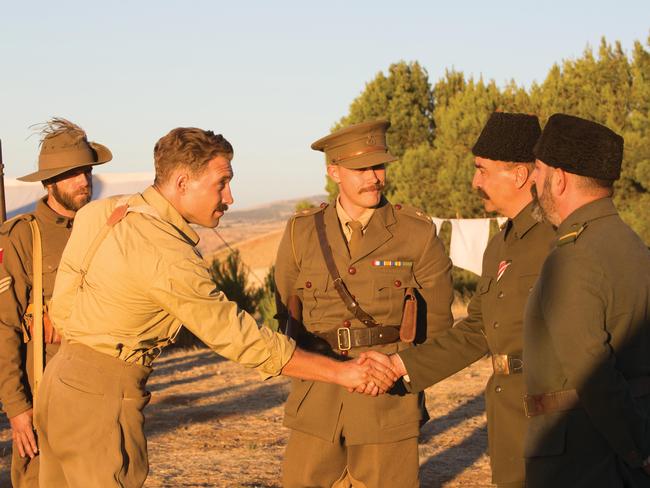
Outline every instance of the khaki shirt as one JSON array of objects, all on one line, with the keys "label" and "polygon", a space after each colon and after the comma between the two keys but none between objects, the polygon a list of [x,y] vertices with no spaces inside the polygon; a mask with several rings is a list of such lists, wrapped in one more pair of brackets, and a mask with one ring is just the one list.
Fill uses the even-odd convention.
[{"label": "khaki shirt", "polygon": [[363,235],[365,235],[368,224],[374,212],[374,208],[365,209],[358,219],[352,219],[344,209],[340,203],[340,195],[336,201],[336,209],[337,215],[341,224],[341,229],[347,242],[350,242],[352,234],[352,230],[349,225],[353,220],[357,220],[361,225]]},{"label": "khaki shirt", "polygon": [[154,187],[150,188],[129,198],[129,212],[108,234],[98,248],[84,274],[80,273],[83,261],[94,240],[119,202],[114,198],[93,202],[78,212],[73,233],[63,255],[52,303],[52,317],[57,328],[67,340],[84,344],[102,353],[130,362],[149,365],[164,346],[172,341],[182,324],[214,351],[227,358],[257,370],[265,377],[277,375],[293,354],[295,342],[265,327],[259,328],[255,320],[217,290],[206,265],[195,246],[199,239],[196,233],[168,201]]},{"label": "khaki shirt", "polygon": [[632,392],[632,381],[650,377],[650,251],[637,235],[621,220],[610,198],[603,198],[584,205],[567,217],[559,226],[557,244],[546,260],[526,308],[524,328],[524,371],[527,393],[535,395],[573,389],[577,391],[581,406],[568,412],[551,412],[531,417],[526,438],[527,486],[535,487],[558,486],[623,486],[622,478],[638,476],[644,482],[624,486],[648,486],[650,479],[637,468],[650,453],[650,391]]},{"label": "khaki shirt", "polygon": [[[475,293],[468,307],[468,316],[448,330],[434,337],[431,343],[399,353],[410,376],[412,390],[419,391],[446,378],[488,354],[511,355],[521,362],[523,343],[523,316],[527,299],[555,239],[555,232],[551,225],[536,222],[532,216],[530,203],[504,226],[502,230],[490,240],[483,257],[482,274]],[[497,484],[523,482],[525,476],[523,450],[527,424],[523,404],[523,397],[525,392],[523,374],[492,375],[486,388],[486,402],[489,450],[492,473],[492,482]]]},{"label": "khaki shirt", "polygon": [[[60,215],[52,210],[42,199],[38,201],[34,212],[16,217],[4,223],[0,228],[0,245],[2,257],[0,264],[0,397],[5,413],[10,418],[32,408],[32,343],[24,344],[23,337],[23,324],[27,306],[33,302],[32,289],[32,234],[29,221],[35,219],[42,236],[43,258],[43,295],[46,302],[51,298],[57,270],[61,256],[72,230],[72,219]],[[58,344],[46,344],[46,363],[58,351]]]}]

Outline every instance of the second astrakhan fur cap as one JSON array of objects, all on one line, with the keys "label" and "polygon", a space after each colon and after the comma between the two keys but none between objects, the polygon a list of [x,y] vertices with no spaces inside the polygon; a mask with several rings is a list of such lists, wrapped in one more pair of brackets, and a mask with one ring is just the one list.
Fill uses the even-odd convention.
[{"label": "second astrakhan fur cap", "polygon": [[550,117],[534,149],[536,157],[547,165],[563,169],[567,172],[583,176],[608,180],[617,180],[620,176],[623,155],[624,143],[623,138],[604,125],[578,117],[557,112]]}]

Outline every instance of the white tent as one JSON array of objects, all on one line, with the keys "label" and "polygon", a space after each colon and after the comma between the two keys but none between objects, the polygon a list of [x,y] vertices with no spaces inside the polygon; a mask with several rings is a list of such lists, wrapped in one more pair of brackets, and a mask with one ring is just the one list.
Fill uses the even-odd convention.
[{"label": "white tent", "polygon": [[[108,197],[112,195],[129,194],[143,191],[147,187],[152,184],[154,177],[154,172],[142,172],[140,173],[109,173],[93,175],[93,195],[95,199]],[[40,182],[28,183],[12,179],[5,179],[5,191],[7,218],[33,210],[38,199],[45,195],[45,190]]]}]

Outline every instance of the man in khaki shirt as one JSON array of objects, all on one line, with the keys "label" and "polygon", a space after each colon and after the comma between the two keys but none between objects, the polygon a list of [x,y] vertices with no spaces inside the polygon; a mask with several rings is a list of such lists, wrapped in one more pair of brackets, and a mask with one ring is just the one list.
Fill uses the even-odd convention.
[{"label": "man in khaki shirt", "polygon": [[357,388],[376,394],[379,389],[371,380],[384,389],[390,380],[367,364],[339,362],[296,349],[293,341],[265,327],[259,328],[254,320],[217,290],[195,246],[199,238],[188,223],[214,227],[233,200],[230,188],[232,147],[221,135],[193,128],[176,128],[159,140],[154,149],[156,176],[155,184],[140,194],[94,202],[80,212],[62,260],[53,298],[53,320],[64,338],[60,354],[52,361],[45,374],[36,407],[36,423],[42,444],[41,481],[44,486],[140,487],[149,472],[142,411],[150,398],[144,387],[154,359],[184,325],[218,354],[257,370],[265,378],[281,374],[315,380],[332,381],[352,389]]},{"label": "man in khaki shirt", "polygon": [[[12,485],[16,488],[38,488],[39,455],[38,444],[33,429],[33,396],[44,367],[59,349],[60,339],[48,318],[47,305],[52,295],[58,264],[71,231],[76,211],[88,203],[92,193],[91,166],[108,162],[113,156],[104,145],[88,141],[84,131],[70,121],[60,118],[55,118],[42,125],[38,170],[18,179],[31,182],[41,181],[48,195],[39,200],[34,211],[16,216],[0,226],[0,400],[11,425],[13,442],[11,473]],[[44,303],[45,313],[36,311],[39,295]],[[42,334],[36,334],[35,325],[41,324]],[[40,243],[33,241],[37,232],[40,237]]]}]

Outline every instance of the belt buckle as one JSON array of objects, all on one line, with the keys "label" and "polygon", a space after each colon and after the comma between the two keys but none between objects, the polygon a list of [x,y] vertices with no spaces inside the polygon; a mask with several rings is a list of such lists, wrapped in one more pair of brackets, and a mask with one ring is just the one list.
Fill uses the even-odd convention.
[{"label": "belt buckle", "polygon": [[495,374],[507,375],[510,374],[510,370],[508,358],[508,355],[502,354],[492,354],[492,360],[493,370]]},{"label": "belt buckle", "polygon": [[337,328],[337,339],[338,349],[342,351],[347,351],[351,349],[351,336],[350,329],[345,327]]}]

